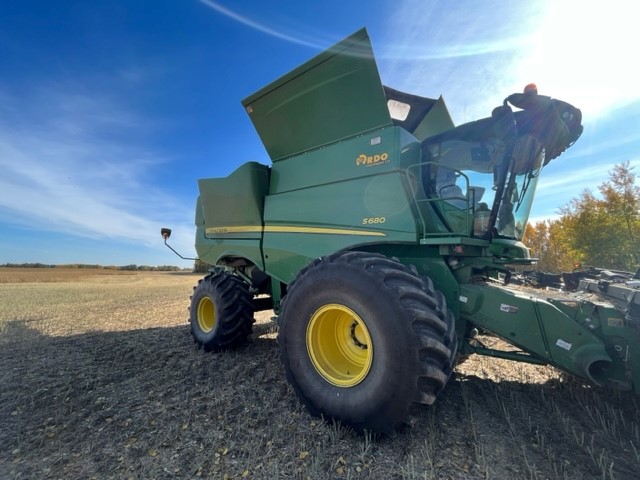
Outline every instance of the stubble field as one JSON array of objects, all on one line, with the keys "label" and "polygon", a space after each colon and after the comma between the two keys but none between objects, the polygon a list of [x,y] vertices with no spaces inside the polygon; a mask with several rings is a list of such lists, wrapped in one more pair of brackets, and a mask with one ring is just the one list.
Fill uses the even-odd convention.
[{"label": "stubble field", "polygon": [[496,359],[472,357],[456,369],[455,376],[434,406],[419,411],[414,424],[391,437],[360,436],[337,424],[329,424],[308,415],[285,380],[279,360],[275,326],[270,320],[271,312],[259,312],[249,346],[238,351],[210,355],[196,349],[190,337],[187,322],[189,295],[199,276],[185,273],[135,272],[76,269],[0,269],[0,478],[34,479],[122,479],[208,478],[292,479],[637,479],[640,475],[640,396],[589,388],[549,367],[529,366]]}]

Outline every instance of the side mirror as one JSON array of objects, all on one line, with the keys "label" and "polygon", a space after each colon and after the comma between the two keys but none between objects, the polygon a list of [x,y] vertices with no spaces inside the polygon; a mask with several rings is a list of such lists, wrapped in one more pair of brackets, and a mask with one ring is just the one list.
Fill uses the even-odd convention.
[{"label": "side mirror", "polygon": [[165,245],[179,257],[185,260],[196,260],[196,258],[186,257],[184,257],[181,255],[168,244],[167,241],[171,234],[171,229],[167,228],[161,228],[161,233],[162,237],[164,240]]}]

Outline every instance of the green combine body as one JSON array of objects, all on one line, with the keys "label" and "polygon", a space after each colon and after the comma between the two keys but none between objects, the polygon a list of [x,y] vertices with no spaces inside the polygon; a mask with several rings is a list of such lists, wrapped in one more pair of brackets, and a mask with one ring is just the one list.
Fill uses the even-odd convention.
[{"label": "green combine body", "polygon": [[[509,284],[513,266],[535,264],[522,240],[541,168],[575,142],[582,132],[580,111],[566,103],[540,95],[534,90],[509,96],[488,118],[455,127],[442,98],[428,99],[382,86],[367,32],[363,29],[242,101],[273,163],[247,162],[226,178],[201,179],[195,216],[197,257],[213,267],[195,289],[191,306],[191,328],[196,343],[208,350],[224,350],[242,345],[250,334],[255,310],[273,309],[278,316],[280,351],[288,379],[312,413],[343,422],[356,429],[389,432],[408,422],[412,404],[431,404],[446,384],[457,360],[473,353],[554,366],[602,386],[614,386],[640,393],[640,319],[633,303],[640,294],[630,287],[631,300],[617,304],[594,292],[553,294]],[[486,348],[473,338],[476,331],[493,333],[519,348],[503,352]]]}]

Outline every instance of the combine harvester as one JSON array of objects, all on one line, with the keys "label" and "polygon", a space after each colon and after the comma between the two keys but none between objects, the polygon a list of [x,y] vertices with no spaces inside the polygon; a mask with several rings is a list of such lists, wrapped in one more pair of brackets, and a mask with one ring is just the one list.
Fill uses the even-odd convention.
[{"label": "combine harvester", "polygon": [[[254,311],[273,309],[277,317],[280,354],[288,380],[311,412],[362,430],[388,433],[409,421],[413,404],[432,404],[449,380],[457,358],[473,353],[535,364],[549,364],[600,386],[612,386],[640,393],[640,293],[634,283],[584,279],[584,292],[549,292],[509,284],[513,266],[535,264],[522,240],[536,188],[544,166],[573,144],[582,133],[581,112],[570,104],[539,94],[532,84],[524,92],[510,95],[486,118],[455,127],[442,98],[429,99],[382,86],[367,32],[363,29],[245,99],[243,103],[273,164],[245,163],[226,178],[199,179],[200,194],[196,206],[196,249],[200,260],[212,266],[209,274],[198,283],[191,298],[190,321],[194,342],[209,352],[241,347],[252,332]],[[496,335],[518,348],[505,351],[486,348],[473,338],[477,331]],[[162,229],[165,244],[171,230]]]}]

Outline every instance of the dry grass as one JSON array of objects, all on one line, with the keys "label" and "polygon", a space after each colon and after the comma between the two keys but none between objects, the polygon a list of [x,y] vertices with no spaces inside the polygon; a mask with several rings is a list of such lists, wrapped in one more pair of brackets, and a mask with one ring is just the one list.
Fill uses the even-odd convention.
[{"label": "dry grass", "polygon": [[113,269],[85,268],[25,268],[3,267],[0,270],[0,284],[15,283],[49,283],[72,282],[82,282],[86,280],[90,280],[98,276],[108,276],[137,275],[137,271],[126,271]]},{"label": "dry grass", "polygon": [[435,406],[417,412],[415,425],[391,437],[358,436],[339,425],[330,425],[309,416],[285,381],[269,312],[260,313],[251,343],[241,351],[209,355],[194,348],[186,326],[188,296],[198,276],[176,273],[144,272],[110,272],[116,275],[96,275],[45,282],[34,278],[0,285],[0,478],[105,478],[408,479],[635,479],[640,468],[639,410],[637,397],[594,389],[569,381],[551,368],[516,364],[500,359],[471,358],[457,369],[457,374]]}]

